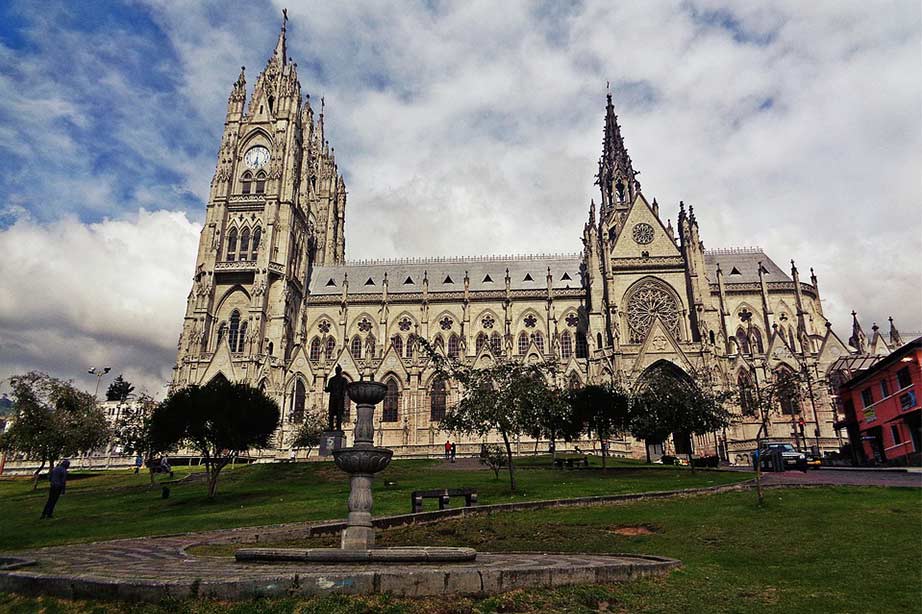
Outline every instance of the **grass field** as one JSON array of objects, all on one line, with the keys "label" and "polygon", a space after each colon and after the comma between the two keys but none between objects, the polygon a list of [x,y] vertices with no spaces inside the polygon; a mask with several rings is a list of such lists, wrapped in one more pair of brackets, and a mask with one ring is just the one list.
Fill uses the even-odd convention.
[{"label": "grass field", "polygon": [[770,490],[764,508],[756,507],[754,493],[747,492],[601,506],[501,513],[380,532],[381,545],[416,544],[468,545],[493,551],[626,552],[669,556],[683,560],[683,567],[666,577],[609,586],[584,586],[520,591],[484,598],[443,597],[425,600],[336,596],[237,603],[190,601],[145,606],[0,596],[0,611],[116,614],[122,612],[210,614],[218,611],[292,614],[381,612],[389,614],[527,612],[648,612],[652,613],[743,612],[777,613],[832,612],[922,612],[919,558],[922,492],[918,489],[838,487]]},{"label": "grass field", "polygon": [[[215,501],[206,499],[206,482],[197,479],[174,486],[169,500],[160,499],[160,488],[150,489],[148,476],[127,471],[98,474],[71,474],[66,494],[59,501],[54,520],[38,521],[47,493],[47,481],[34,493],[29,479],[0,480],[0,551],[106,539],[301,521],[345,518],[348,478],[331,463],[254,464],[222,472]],[[411,490],[446,487],[470,487],[478,489],[480,504],[523,500],[651,491],[727,484],[751,477],[746,473],[699,471],[693,474],[686,469],[661,467],[651,468],[623,462],[621,467],[607,472],[594,469],[562,471],[548,468],[549,459],[529,459],[530,468],[519,471],[519,492],[511,494],[504,472],[496,480],[492,472],[475,467],[464,469],[438,461],[396,461],[375,480],[375,515],[408,513]],[[178,468],[177,479],[191,470]],[[426,509],[433,509],[437,503],[428,500]]]}]

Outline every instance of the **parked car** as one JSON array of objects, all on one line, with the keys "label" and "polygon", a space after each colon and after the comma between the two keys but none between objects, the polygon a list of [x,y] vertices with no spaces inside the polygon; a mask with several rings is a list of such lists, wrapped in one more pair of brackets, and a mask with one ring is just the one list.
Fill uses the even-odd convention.
[{"label": "parked car", "polygon": [[767,443],[756,453],[753,467],[755,470],[757,462],[761,462],[763,471],[771,471],[775,470],[773,459],[775,455],[780,454],[781,458],[782,470],[793,469],[797,469],[806,472],[808,467],[806,455],[797,451],[790,443]]}]

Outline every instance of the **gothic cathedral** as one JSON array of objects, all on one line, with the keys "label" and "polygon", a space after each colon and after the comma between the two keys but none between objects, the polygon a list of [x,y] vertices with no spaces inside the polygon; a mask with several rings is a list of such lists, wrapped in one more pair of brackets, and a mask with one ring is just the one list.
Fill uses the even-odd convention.
[{"label": "gothic cathedral", "polygon": [[[662,221],[659,203],[644,196],[608,94],[597,179],[601,201],[591,203],[579,253],[556,256],[449,258],[346,262],[345,253],[346,189],[324,131],[323,105],[316,118],[308,96],[302,96],[296,66],[286,55],[286,23],[248,102],[243,69],[232,87],[174,369],[173,386],[207,382],[219,375],[258,386],[276,399],[283,413],[276,448],[264,454],[286,456],[291,436],[307,412],[326,413],[325,381],[337,364],[348,378],[372,377],[389,387],[381,414],[376,415],[378,443],[394,448],[397,455],[434,453],[449,434],[439,431],[439,421],[458,394],[455,383],[438,379],[411,339],[420,334],[451,357],[479,366],[501,359],[558,361],[562,387],[614,381],[631,387],[655,370],[665,369],[679,377],[693,375],[739,391],[739,421],[727,431],[694,438],[695,452],[718,453],[732,463],[748,464],[760,423],[752,403],[754,388],[788,370],[802,374],[810,390],[772,413],[769,437],[786,441],[798,436],[795,424],[803,418],[805,443],[827,451],[839,449],[833,404],[827,385],[830,364],[854,352],[837,337],[823,315],[816,276],[802,282],[793,261],[787,272],[759,249],[705,249],[693,209],[680,203],[676,227]],[[612,453],[644,457],[645,444],[628,438],[612,443]],[[482,441],[458,439],[460,452],[476,451]]]}]

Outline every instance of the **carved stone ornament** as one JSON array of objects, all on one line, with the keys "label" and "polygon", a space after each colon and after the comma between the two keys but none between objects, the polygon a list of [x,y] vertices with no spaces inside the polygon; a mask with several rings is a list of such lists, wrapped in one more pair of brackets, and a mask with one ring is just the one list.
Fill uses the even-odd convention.
[{"label": "carved stone ornament", "polygon": [[669,292],[657,284],[649,282],[644,284],[633,293],[628,302],[626,316],[630,331],[631,342],[640,344],[646,336],[655,318],[659,318],[664,326],[677,338],[679,329],[679,310],[675,299]]},{"label": "carved stone ornament", "polygon": [[642,222],[641,223],[635,224],[632,230],[632,237],[636,243],[643,245],[651,243],[654,237],[654,229],[650,224]]}]

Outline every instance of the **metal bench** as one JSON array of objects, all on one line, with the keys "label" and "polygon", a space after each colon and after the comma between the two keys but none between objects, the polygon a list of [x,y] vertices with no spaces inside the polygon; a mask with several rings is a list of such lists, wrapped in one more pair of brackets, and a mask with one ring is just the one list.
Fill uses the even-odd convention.
[{"label": "metal bench", "polygon": [[439,501],[439,509],[442,510],[448,507],[451,496],[459,497],[462,496],[465,498],[465,507],[476,506],[478,497],[476,489],[467,488],[461,488],[459,489],[440,489],[417,491],[411,492],[411,509],[412,513],[423,512],[423,500],[429,498],[437,498]]},{"label": "metal bench", "polygon": [[587,456],[578,456],[574,457],[559,457],[553,460],[555,468],[561,469],[565,468],[572,469],[578,467],[588,467],[589,465]]}]

